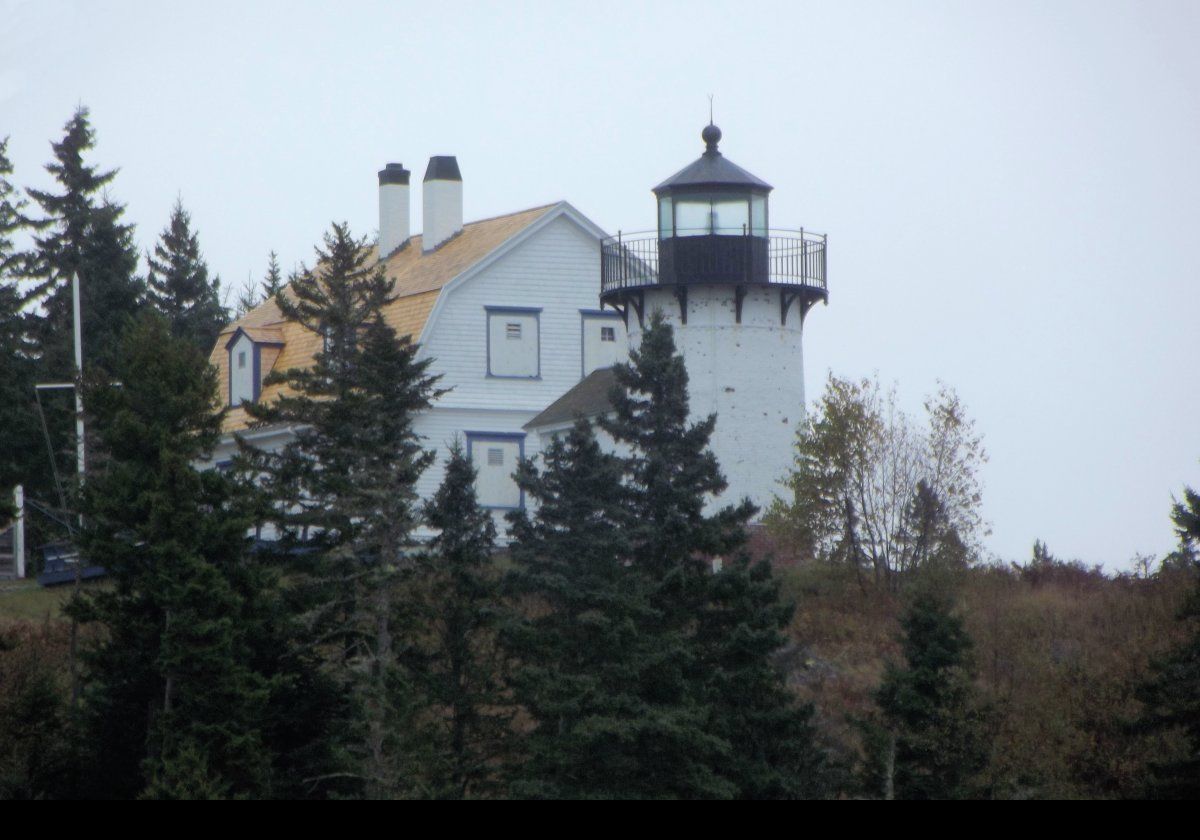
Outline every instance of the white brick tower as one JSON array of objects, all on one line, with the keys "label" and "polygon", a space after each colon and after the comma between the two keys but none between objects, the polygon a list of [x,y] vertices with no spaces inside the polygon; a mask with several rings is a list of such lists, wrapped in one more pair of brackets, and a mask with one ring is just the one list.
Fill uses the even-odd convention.
[{"label": "white brick tower", "polygon": [[657,231],[609,238],[602,245],[602,304],[615,308],[625,318],[631,347],[637,346],[652,311],[661,310],[674,327],[675,340],[688,369],[692,417],[719,415],[711,444],[729,484],[721,504],[747,496],[763,509],[782,489],[779,483],[791,466],[796,429],[805,414],[802,338],[805,316],[817,301],[826,301],[826,237],[801,230],[774,230],[769,227],[768,196],[773,187],[726,159],[718,149],[722,131],[710,123],[701,134],[707,148],[700,158],[654,188],[659,210]]}]

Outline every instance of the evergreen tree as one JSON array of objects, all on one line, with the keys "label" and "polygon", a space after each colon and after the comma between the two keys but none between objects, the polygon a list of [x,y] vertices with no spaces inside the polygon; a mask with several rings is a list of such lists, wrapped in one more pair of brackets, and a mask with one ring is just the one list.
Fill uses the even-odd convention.
[{"label": "evergreen tree", "polygon": [[[536,503],[535,518],[514,518],[514,592],[536,600],[532,617],[514,629],[510,644],[521,665],[515,677],[518,698],[539,722],[516,791],[552,796],[693,797],[807,797],[821,793],[819,752],[813,746],[809,709],[794,704],[768,659],[783,641],[780,631],[790,616],[766,565],[753,566],[739,554],[753,507],[747,500],[706,515],[705,507],[726,485],[708,443],[716,417],[690,424],[685,365],[675,351],[671,326],[656,312],[628,366],[617,367],[612,414],[600,426],[630,453],[625,457],[603,454],[588,425],[582,423],[546,451],[544,473],[526,465],[518,475],[523,489]],[[717,558],[729,558],[721,573],[710,571]]]},{"label": "evergreen tree", "polygon": [[263,302],[258,293],[257,285],[249,275],[238,292],[233,308],[235,316],[239,318],[243,316]]},{"label": "evergreen tree", "polygon": [[723,566],[711,579],[707,599],[697,616],[696,638],[702,652],[700,660],[708,702],[712,708],[710,732],[730,744],[729,756],[720,769],[723,775],[737,786],[739,797],[747,799],[810,799],[827,797],[836,792],[832,767],[817,744],[812,705],[798,703],[788,692],[770,658],[787,642],[782,632],[791,619],[793,607],[780,599],[778,583],[766,561],[751,563],[741,554]]},{"label": "evergreen tree", "polygon": [[947,599],[924,590],[915,597],[902,616],[904,667],[889,664],[877,696],[885,725],[884,767],[880,772],[884,788],[878,793],[899,799],[964,799],[977,794],[976,779],[986,764],[987,752],[983,729],[983,716],[973,683],[970,654],[972,644],[960,619],[953,615]]},{"label": "evergreen tree", "polygon": [[19,284],[23,276],[25,255],[18,251],[15,238],[24,228],[23,212],[24,203],[9,180],[13,169],[7,155],[8,137],[0,142],[0,429],[4,430],[0,437],[0,518],[8,507],[8,494],[15,485],[24,484],[29,495],[47,497],[53,486],[46,465],[46,454],[34,405],[34,373],[33,350],[28,337],[29,322],[23,310],[23,292]]},{"label": "evergreen tree", "polygon": [[478,504],[474,486],[476,472],[459,442],[451,447],[444,480],[425,508],[425,522],[438,533],[418,562],[412,594],[415,618],[426,631],[418,636],[408,657],[414,667],[416,696],[424,715],[419,725],[429,745],[421,766],[413,775],[421,794],[442,798],[474,798],[487,795],[495,789],[496,763],[503,755],[509,739],[511,718],[496,630],[500,615],[499,576],[491,558],[496,532],[491,514]]},{"label": "evergreen tree", "polygon": [[74,617],[100,622],[107,632],[86,658],[89,673],[84,695],[86,741],[90,760],[82,776],[81,795],[127,798],[136,795],[262,795],[269,792],[270,759],[261,731],[272,689],[271,678],[253,666],[254,650],[268,587],[262,568],[247,560],[249,519],[229,478],[219,470],[198,471],[194,464],[209,453],[219,437],[221,416],[211,411],[217,391],[216,374],[196,347],[172,336],[165,321],[147,313],[129,331],[117,357],[118,388],[105,377],[90,378],[85,402],[95,419],[97,464],[83,490],[82,507],[86,522],[79,545],[88,562],[105,566],[113,585],[80,597],[70,608]]},{"label": "evergreen tree", "polygon": [[[746,524],[756,511],[748,499],[706,514],[705,507],[727,488],[717,460],[708,446],[716,421],[715,414],[690,424],[686,366],[675,350],[672,328],[659,312],[654,314],[638,348],[630,353],[630,365],[615,368],[619,386],[612,395],[613,413],[600,424],[618,442],[630,447],[624,471],[633,517],[633,562],[651,577],[651,604],[661,617],[662,628],[685,639],[684,690],[690,701],[709,711],[708,732],[722,737],[729,753],[712,768],[740,797],[801,797],[821,794],[820,755],[812,740],[811,709],[794,704],[771,665],[769,657],[785,643],[781,631],[790,617],[790,608],[779,602],[778,589],[766,564],[751,565],[743,555]],[[714,575],[710,570],[714,560],[722,561],[722,570]]]},{"label": "evergreen tree", "polygon": [[177,199],[169,221],[152,253],[147,254],[147,302],[169,322],[173,334],[191,342],[205,353],[210,351],[226,320],[226,314],[219,300],[220,278],[209,279],[207,265],[201,255],[197,234],[192,231],[190,215],[184,210],[181,200]]},{"label": "evergreen tree", "polygon": [[414,484],[434,456],[422,449],[412,423],[439,392],[408,337],[399,338],[381,315],[393,289],[380,266],[370,266],[370,250],[343,225],[335,224],[319,250],[317,268],[302,271],[292,284],[295,297],[277,298],[285,317],[324,337],[312,367],[272,373],[266,384],[285,383],[287,390],[273,402],[245,406],[257,424],[287,424],[297,429],[294,439],[278,452],[247,451],[251,471],[264,477],[264,489],[275,502],[274,521],[287,547],[303,546],[290,569],[312,639],[323,650],[329,673],[354,705],[340,726],[336,747],[342,755],[341,778],[354,780],[343,792],[379,797],[393,794],[399,786],[395,720],[410,701],[399,681],[394,643],[395,594],[407,561],[411,531],[419,519]]},{"label": "evergreen tree", "polygon": [[635,509],[634,543],[639,562],[649,573],[664,580],[664,591],[683,596],[675,606],[689,613],[694,605],[686,602],[688,592],[703,598],[703,588],[693,584],[706,578],[708,559],[733,554],[745,541],[744,526],[756,511],[748,499],[705,516],[705,505],[727,488],[715,456],[708,446],[716,421],[716,414],[690,424],[686,369],[683,358],[675,352],[673,330],[660,312],[654,312],[639,347],[630,351],[630,363],[614,368],[618,385],[612,394],[613,412],[598,422],[601,428],[630,450],[625,470]]},{"label": "evergreen tree", "polygon": [[268,270],[262,282],[262,296],[264,301],[274,299],[286,286],[278,260],[278,255],[273,249],[269,254]]},{"label": "evergreen tree", "polygon": [[543,453],[543,470],[526,461],[519,469],[517,480],[536,511],[532,519],[523,511],[514,514],[510,591],[525,607],[526,617],[507,630],[507,645],[520,664],[513,677],[516,699],[538,725],[524,741],[525,760],[513,770],[512,794],[524,797],[565,798],[690,798],[732,796],[736,792],[714,769],[727,754],[728,743],[706,732],[707,710],[687,688],[685,675],[692,656],[685,636],[665,623],[654,605],[655,579],[632,558],[634,522],[623,478],[625,466],[621,458],[603,452],[587,422],[580,420],[564,438],[554,440]]},{"label": "evergreen tree", "polygon": [[45,166],[57,182],[62,192],[28,190],[45,217],[31,223],[36,232],[31,274],[35,281],[30,294],[31,300],[41,304],[45,312],[37,324],[36,336],[42,360],[39,376],[68,380],[74,376],[72,333],[72,276],[77,272],[80,278],[83,345],[87,365],[112,366],[121,330],[138,310],[144,287],[136,276],[137,258],[131,226],[120,223],[124,208],[108,199],[105,191],[116,175],[116,169],[103,172],[85,162],[84,155],[94,147],[94,134],[85,108],[80,108],[66,125],[63,141],[52,144],[55,161]]},{"label": "evergreen tree", "polygon": [[[1153,798],[1194,800],[1200,797],[1200,577],[1195,589],[1189,596],[1178,618],[1188,630],[1188,637],[1166,656],[1152,664],[1152,677],[1141,686],[1139,696],[1145,707],[1141,722],[1142,728],[1151,732],[1177,735],[1180,746],[1178,753],[1151,765],[1147,791]],[[1184,500],[1175,505],[1173,515],[1180,538],[1180,555],[1194,558],[1195,549],[1200,542],[1200,494],[1186,488]]]}]

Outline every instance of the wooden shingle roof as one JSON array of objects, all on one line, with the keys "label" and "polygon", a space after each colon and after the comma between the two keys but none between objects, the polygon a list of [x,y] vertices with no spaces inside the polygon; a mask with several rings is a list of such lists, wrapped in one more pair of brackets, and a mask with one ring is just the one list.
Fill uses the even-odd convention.
[{"label": "wooden shingle roof", "polygon": [[[400,336],[419,337],[443,287],[486,257],[514,236],[536,221],[557,205],[547,205],[519,212],[465,224],[461,232],[430,253],[422,253],[422,236],[416,235],[407,244],[386,257],[384,266],[387,276],[395,282],[394,299],[385,307],[384,318]],[[223,394],[229,377],[227,343],[239,327],[254,340],[263,344],[261,373],[264,381],[270,371],[309,367],[321,346],[321,336],[297,323],[286,321],[274,300],[268,300],[227,326],[218,338],[209,359],[218,370]],[[223,426],[225,432],[245,430],[249,423],[244,409],[234,408],[227,413]],[[273,385],[263,389],[259,401],[269,401],[283,392],[285,386]]]}]

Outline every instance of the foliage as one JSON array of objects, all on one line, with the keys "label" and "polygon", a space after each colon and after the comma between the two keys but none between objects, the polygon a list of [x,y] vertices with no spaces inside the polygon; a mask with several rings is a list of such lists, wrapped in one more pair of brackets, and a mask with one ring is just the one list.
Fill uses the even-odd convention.
[{"label": "foliage", "polygon": [[4,722],[0,729],[0,800],[48,798],[61,790],[63,777],[70,772],[71,757],[65,684],[61,662],[65,653],[65,634],[62,627],[25,625],[6,629],[0,633],[0,719]]},{"label": "foliage", "polygon": [[106,192],[117,170],[101,171],[85,162],[85,154],[95,146],[87,109],[80,107],[66,125],[62,141],[52,144],[55,160],[46,166],[61,191],[28,190],[44,216],[30,223],[35,233],[35,250],[30,256],[28,275],[33,283],[27,299],[42,306],[45,314],[37,320],[35,335],[41,357],[40,375],[45,378],[70,379],[73,373],[71,276],[79,274],[84,346],[89,364],[109,368],[116,360],[119,336],[138,308],[145,287],[135,275],[137,260],[132,227],[121,223],[124,207],[111,201]]},{"label": "foliage", "polygon": [[272,373],[266,384],[285,383],[284,394],[270,403],[244,404],[258,425],[287,424],[298,432],[279,452],[244,448],[250,474],[260,478],[273,507],[271,518],[287,550],[299,549],[289,564],[299,613],[332,678],[351,701],[347,716],[339,722],[338,751],[343,757],[340,777],[353,780],[347,792],[383,797],[400,788],[396,717],[410,702],[396,662],[396,592],[409,563],[410,533],[419,520],[414,484],[434,456],[422,449],[412,420],[440,392],[408,337],[398,337],[382,316],[393,287],[380,266],[371,266],[371,251],[343,225],[335,224],[318,250],[317,268],[304,270],[292,281],[293,296],[275,298],[287,318],[322,336],[323,346],[311,367]]},{"label": "foliage", "polygon": [[192,230],[190,216],[177,198],[169,221],[152,253],[148,254],[147,302],[169,322],[173,335],[189,340],[204,354],[210,351],[227,318],[219,296],[220,281],[217,277],[209,280],[208,267],[201,255],[197,234]]},{"label": "foliage", "polygon": [[911,799],[964,799],[977,795],[976,779],[986,765],[987,753],[982,713],[976,696],[970,655],[972,644],[960,619],[951,613],[950,605],[943,597],[924,590],[915,597],[902,618],[904,666],[889,664],[877,696],[889,741],[884,775],[886,798]]},{"label": "foliage", "polygon": [[88,381],[85,402],[96,421],[98,459],[81,499],[85,522],[79,545],[88,562],[105,567],[114,586],[82,594],[69,610],[77,619],[102,623],[107,636],[89,652],[85,696],[85,729],[91,764],[83,776],[86,795],[131,797],[146,788],[148,779],[159,778],[184,749],[204,749],[211,785],[238,795],[268,794],[270,764],[261,729],[272,687],[270,678],[252,665],[266,581],[260,568],[246,560],[248,518],[241,512],[236,488],[224,473],[194,467],[217,441],[222,415],[212,412],[217,386],[215,372],[191,343],[172,337],[165,321],[148,313],[128,332],[117,361],[120,387],[97,375]]},{"label": "foliage", "polygon": [[797,434],[795,468],[789,477],[790,499],[776,499],[765,520],[775,533],[788,539],[807,557],[848,566],[861,576],[870,574],[875,584],[896,590],[908,574],[939,564],[961,565],[978,557],[978,539],[985,529],[980,513],[981,493],[979,470],[987,456],[958,396],[946,385],[925,401],[926,427],[921,429],[899,409],[895,392],[883,392],[877,380],[849,381],[830,376],[824,394]]},{"label": "foliage", "polygon": [[[0,522],[6,519],[10,500],[7,495],[15,485],[24,483],[30,493],[44,493],[50,485],[44,464],[46,456],[33,401],[35,350],[29,337],[30,322],[24,312],[24,294],[20,286],[26,256],[17,250],[15,238],[24,228],[23,210],[25,203],[9,180],[13,170],[7,155],[8,137],[0,141],[0,429],[5,430],[0,437]],[[31,482],[30,477],[43,474],[47,480],[43,483]]]},{"label": "foliage", "polygon": [[[1152,663],[1151,676],[1140,688],[1139,697],[1145,705],[1141,725],[1152,732],[1169,732],[1175,734],[1179,746],[1174,755],[1163,756],[1151,764],[1151,776],[1148,787],[1151,797],[1193,800],[1200,797],[1200,576],[1179,615],[1179,621],[1189,635],[1166,655]],[[1200,495],[1187,487],[1183,502],[1176,503],[1173,512],[1181,543],[1181,553],[1193,551],[1200,538]]]},{"label": "foliage", "polygon": [[499,575],[492,559],[496,532],[491,513],[478,505],[474,485],[476,471],[457,440],[451,447],[443,482],[424,508],[425,522],[438,533],[418,560],[411,592],[411,611],[422,629],[406,658],[412,669],[416,699],[423,713],[417,727],[425,742],[420,761],[410,774],[421,794],[438,798],[478,798],[496,791],[496,769],[510,745],[512,712],[504,679],[503,654],[497,643],[497,626],[502,617]]},{"label": "foliage", "polygon": [[[671,326],[656,313],[628,365],[617,367],[612,412],[599,425],[627,455],[604,454],[588,423],[582,421],[544,452],[544,469],[523,465],[518,482],[536,505],[535,517],[514,516],[513,591],[530,599],[532,616],[512,630],[511,645],[522,665],[515,678],[517,696],[539,725],[529,738],[529,756],[514,791],[525,795],[626,797],[779,797],[816,795],[821,758],[812,743],[810,710],[794,705],[768,659],[780,645],[789,610],[780,604],[769,566],[752,566],[738,553],[745,541],[744,525],[755,509],[748,501],[705,512],[726,484],[708,444],[716,418],[689,421],[686,367],[675,350]],[[726,557],[726,567],[714,575],[712,566]]]},{"label": "foliage", "polygon": [[651,581],[641,567],[629,561],[631,520],[622,483],[622,460],[602,451],[588,423],[581,421],[563,438],[555,439],[543,453],[543,469],[523,462],[517,480],[537,511],[532,519],[523,511],[513,514],[513,572],[509,579],[510,592],[526,601],[527,616],[508,629],[507,647],[520,662],[514,678],[515,697],[537,725],[523,740],[524,762],[517,769],[510,793],[517,796],[547,798],[637,798],[702,795],[725,792],[707,764],[724,746],[703,731],[703,712],[681,695],[680,641],[656,625],[660,618],[650,602]]}]

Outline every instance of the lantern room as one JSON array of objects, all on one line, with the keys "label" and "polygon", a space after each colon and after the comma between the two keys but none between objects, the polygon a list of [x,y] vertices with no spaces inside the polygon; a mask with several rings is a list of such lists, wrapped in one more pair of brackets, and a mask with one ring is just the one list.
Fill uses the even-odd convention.
[{"label": "lantern room", "polygon": [[672,286],[680,300],[682,318],[687,319],[683,305],[688,287],[702,286],[731,287],[740,324],[741,302],[750,287],[781,286],[781,320],[785,320],[791,303],[799,300],[802,316],[815,301],[828,299],[825,287],[825,237],[800,230],[770,230],[769,203],[772,186],[724,157],[719,148],[723,132],[710,122],[701,133],[706,151],[697,159],[652,189],[657,203],[657,230],[651,233],[612,236],[602,244],[602,301],[626,315],[630,306],[640,315],[643,291],[653,287]]}]

